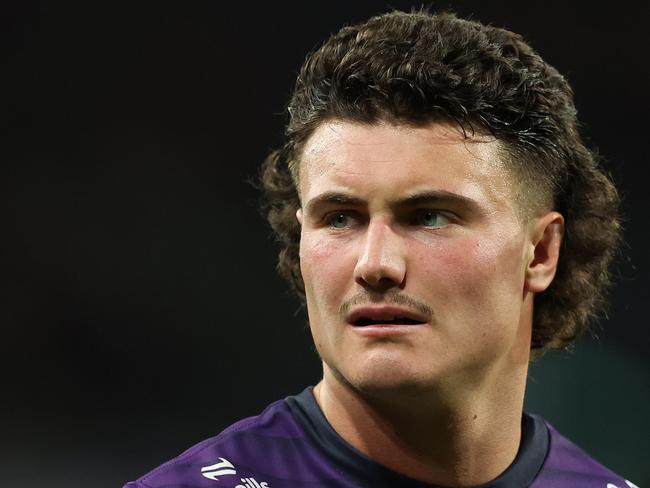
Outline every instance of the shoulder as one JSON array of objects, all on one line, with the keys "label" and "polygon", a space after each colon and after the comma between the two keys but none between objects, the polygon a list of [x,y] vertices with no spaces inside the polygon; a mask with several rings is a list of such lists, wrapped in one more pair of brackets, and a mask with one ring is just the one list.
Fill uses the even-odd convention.
[{"label": "shoulder", "polygon": [[551,425],[545,421],[549,434],[549,445],[546,459],[531,488],[563,487],[572,488],[639,488],[632,483],[601,464],[589,455],[582,449],[561,434]]},{"label": "shoulder", "polygon": [[[136,481],[126,484],[123,488],[159,488],[168,487],[181,488],[186,487],[199,488],[208,487],[217,488],[221,486],[236,487],[242,479],[242,487],[250,486],[248,481],[253,474],[257,475],[270,465],[271,451],[292,451],[303,436],[302,432],[291,415],[286,401],[280,400],[271,404],[259,415],[241,420],[232,425],[216,436],[203,441],[190,448],[178,456],[141,477]],[[258,486],[265,488],[265,483],[258,478]]]}]

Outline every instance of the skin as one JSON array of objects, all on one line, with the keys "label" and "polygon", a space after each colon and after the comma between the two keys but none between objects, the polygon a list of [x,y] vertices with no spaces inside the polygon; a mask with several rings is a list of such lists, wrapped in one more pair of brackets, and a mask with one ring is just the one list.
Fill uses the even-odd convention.
[{"label": "skin", "polygon": [[[467,139],[454,127],[438,123],[416,127],[384,123],[365,125],[336,120],[323,122],[305,143],[299,170],[301,206],[296,215],[301,225],[300,262],[312,335],[323,362],[323,378],[313,392],[331,426],[351,445],[379,463],[408,476],[437,485],[471,487],[497,478],[515,458],[521,437],[521,419],[531,337],[533,296],[550,285],[556,269],[563,226],[562,215],[550,210],[540,210],[523,218],[515,203],[515,180],[498,156],[499,141],[479,136]],[[389,306],[416,313],[422,322],[416,325],[356,327],[349,322],[351,312]],[[415,194],[428,197],[408,200]]]}]

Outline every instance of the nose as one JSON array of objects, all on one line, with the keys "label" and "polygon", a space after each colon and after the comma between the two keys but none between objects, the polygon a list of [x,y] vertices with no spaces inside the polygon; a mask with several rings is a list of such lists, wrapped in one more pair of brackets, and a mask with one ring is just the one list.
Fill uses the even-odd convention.
[{"label": "nose", "polygon": [[364,241],[354,271],[355,281],[366,288],[383,289],[403,286],[406,273],[406,264],[401,237],[395,233],[388,223],[379,221],[371,221],[368,225]]}]

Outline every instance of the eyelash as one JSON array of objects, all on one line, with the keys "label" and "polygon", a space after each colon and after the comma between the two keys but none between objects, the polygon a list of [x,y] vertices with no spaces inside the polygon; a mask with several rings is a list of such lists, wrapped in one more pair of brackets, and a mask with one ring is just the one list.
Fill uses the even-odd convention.
[{"label": "eyelash", "polygon": [[328,214],[325,216],[324,221],[327,226],[334,229],[341,229],[344,227],[336,227],[332,224],[336,218],[340,216],[343,216],[347,218],[351,218],[351,214],[350,212],[342,211],[337,211]]},{"label": "eyelash", "polygon": [[[456,220],[449,212],[444,212],[439,210],[422,208],[409,213],[408,215],[408,219],[404,219],[411,225],[416,226],[421,226],[425,228],[435,229],[443,227],[452,223]],[[323,219],[325,225],[333,229],[345,229],[349,227],[348,225],[341,227],[335,227],[333,223],[335,219],[342,216],[348,219],[362,220],[354,215],[357,212],[349,211],[343,211],[339,210],[326,214]],[[419,222],[419,218],[428,213],[431,213],[443,218],[447,222],[441,225],[428,227],[423,225]]]}]

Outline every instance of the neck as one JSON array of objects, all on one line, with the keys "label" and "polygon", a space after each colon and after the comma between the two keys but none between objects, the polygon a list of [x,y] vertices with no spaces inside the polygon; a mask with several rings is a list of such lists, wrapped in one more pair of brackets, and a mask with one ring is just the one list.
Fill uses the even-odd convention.
[{"label": "neck", "polygon": [[400,402],[388,399],[396,397],[387,392],[386,397],[365,394],[340,379],[325,364],[323,380],[313,389],[315,396],[325,416],[334,429],[351,445],[378,463],[412,478],[438,485],[458,487],[476,486],[498,477],[515,459],[521,439],[521,421],[527,364],[523,364],[518,368],[494,372],[487,376],[489,385],[480,385],[481,391],[474,390],[450,400],[439,392],[425,392]]}]

